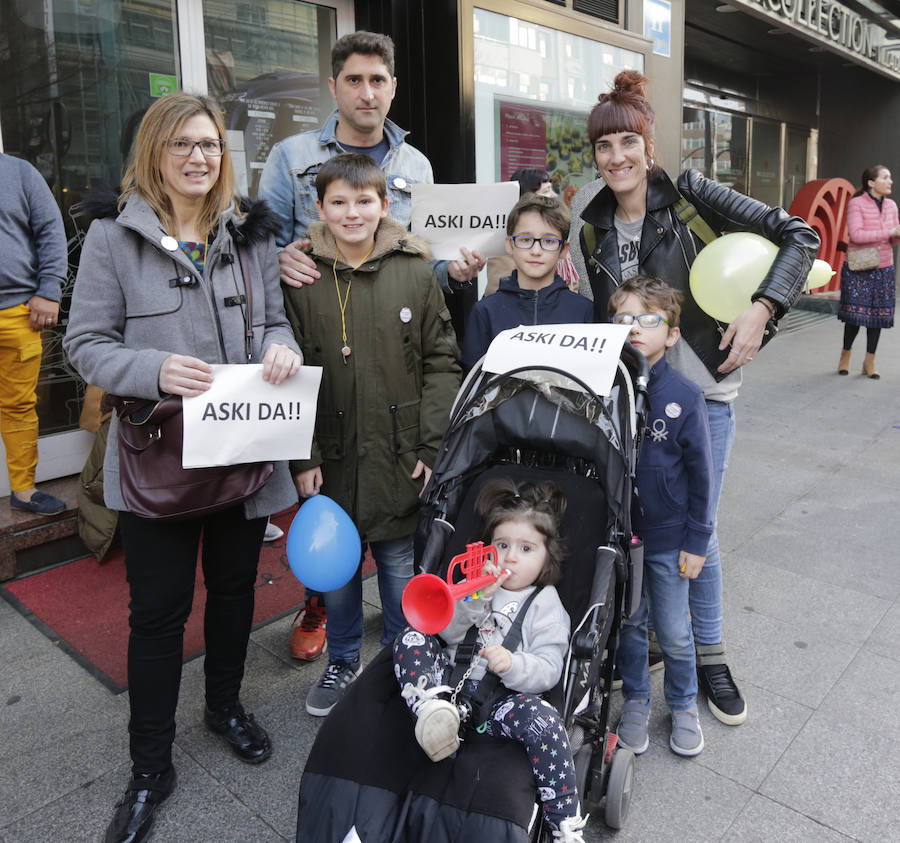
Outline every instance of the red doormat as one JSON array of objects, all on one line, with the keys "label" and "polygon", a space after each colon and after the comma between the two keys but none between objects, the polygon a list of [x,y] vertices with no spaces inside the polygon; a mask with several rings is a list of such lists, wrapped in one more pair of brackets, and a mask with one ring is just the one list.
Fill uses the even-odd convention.
[{"label": "red doormat", "polygon": [[[113,550],[101,565],[91,556],[18,580],[9,582],[0,587],[0,594],[64,650],[116,694],[127,689],[128,593],[123,554],[120,548]],[[263,544],[258,570],[254,619],[254,629],[297,610],[304,600],[304,588],[291,571],[286,556],[286,534],[297,508],[293,508],[271,519],[286,532],[280,540]],[[205,601],[205,589],[199,563],[193,608],[185,628],[184,659],[189,660],[203,653],[203,608]],[[367,554],[364,574],[375,570],[371,555]],[[287,651],[288,639],[283,643]]]}]

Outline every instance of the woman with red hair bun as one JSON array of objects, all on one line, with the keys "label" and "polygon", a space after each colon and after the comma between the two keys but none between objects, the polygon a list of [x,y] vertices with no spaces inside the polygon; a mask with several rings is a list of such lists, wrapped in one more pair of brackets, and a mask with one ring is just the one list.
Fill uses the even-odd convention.
[{"label": "woman with red hair bun", "polygon": [[[734,433],[733,403],[741,382],[742,367],[756,356],[767,332],[774,333],[775,323],[797,301],[819,246],[819,237],[805,221],[743,195],[690,169],[680,175],[675,183],[656,161],[654,130],[655,115],[646,95],[648,79],[633,69],[618,74],[610,91],[600,95],[587,121],[597,172],[606,184],[583,209],[579,240],[590,283],[581,283],[579,292],[594,300],[596,321],[606,321],[608,298],[621,282],[638,274],[656,276],[683,293],[681,338],[665,355],[670,365],[703,388],[709,416],[714,468],[712,506],[714,520]],[[726,231],[749,231],[765,237],[779,247],[776,258],[748,306],[729,326],[704,313],[690,293],[689,276],[691,265],[705,242]],[[735,726],[746,720],[746,704],[725,661],[722,615],[722,582],[717,535],[713,531],[702,573],[690,582],[690,605],[697,656],[699,688],[706,696],[711,712],[722,722]]]}]

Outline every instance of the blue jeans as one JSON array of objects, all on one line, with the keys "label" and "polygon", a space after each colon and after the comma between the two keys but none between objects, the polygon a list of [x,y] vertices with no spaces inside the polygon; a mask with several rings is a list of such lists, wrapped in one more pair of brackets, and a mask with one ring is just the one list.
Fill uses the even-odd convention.
[{"label": "blue jeans", "polygon": [[689,600],[695,641],[697,645],[720,644],[723,640],[722,576],[717,533],[717,514],[724,478],[735,436],[735,417],[733,404],[716,401],[707,401],[711,441],[713,468],[714,473],[712,495],[714,529],[709,542],[706,561],[698,577],[690,581]]},{"label": "blue jeans", "polygon": [[678,570],[679,548],[650,555],[645,549],[642,597],[638,610],[622,624],[616,657],[617,665],[623,681],[623,695],[626,700],[650,700],[651,692],[648,660],[647,617],[652,616],[653,626],[664,657],[665,670],[664,691],[667,702],[671,710],[684,710],[696,704],[697,684],[694,644],[688,598],[690,580],[681,577]]},{"label": "blue jeans", "polygon": [[[401,606],[402,593],[413,574],[414,554],[413,535],[397,539],[369,542],[375,560],[383,613],[382,646],[392,643],[406,623]],[[351,580],[339,590],[326,593],[324,597],[327,611],[326,633],[330,664],[340,661],[350,663],[358,660],[363,635],[362,580],[361,563]]]}]

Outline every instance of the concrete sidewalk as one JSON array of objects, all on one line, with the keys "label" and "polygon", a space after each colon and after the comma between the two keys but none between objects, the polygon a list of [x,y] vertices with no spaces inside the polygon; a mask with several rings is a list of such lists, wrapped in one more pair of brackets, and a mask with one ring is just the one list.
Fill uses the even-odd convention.
[{"label": "concrete sidewalk", "polygon": [[[900,571],[895,530],[900,519],[896,479],[900,456],[900,334],[886,330],[878,357],[883,377],[878,383],[859,376],[864,340],[859,338],[850,377],[835,374],[842,330],[834,318],[797,313],[789,318],[781,335],[749,366],[737,407],[738,433],[720,510],[720,538],[724,563],[728,660],[748,702],[749,720],[738,728],[725,727],[701,709],[707,749],[694,760],[681,759],[668,750],[668,718],[656,673],[650,750],[637,760],[634,798],[626,828],[613,835],[593,816],[585,839],[629,841],[879,841],[900,839]],[[7,604],[0,602],[0,842],[99,840],[128,777],[127,694],[115,697]],[[274,737],[275,756],[257,769],[240,763],[202,726],[202,661],[185,666],[175,754],[179,786],[158,814],[152,839],[171,843],[293,841],[298,783],[318,722],[304,713],[304,696],[325,665],[292,663],[287,652],[290,617],[253,633],[243,700]],[[373,581],[367,582],[367,659],[376,651],[380,619]]]}]

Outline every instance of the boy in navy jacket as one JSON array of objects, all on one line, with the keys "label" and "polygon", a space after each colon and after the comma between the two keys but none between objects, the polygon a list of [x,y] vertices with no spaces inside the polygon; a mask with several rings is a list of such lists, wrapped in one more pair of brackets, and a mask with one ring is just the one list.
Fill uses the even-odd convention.
[{"label": "boy in navy jacket", "polygon": [[593,305],[588,299],[570,291],[556,272],[557,263],[567,255],[570,218],[566,207],[555,198],[528,193],[519,200],[508,215],[506,249],[516,267],[512,275],[501,279],[497,293],[480,299],[473,309],[466,326],[462,347],[462,363],[465,371],[471,369],[485,353],[494,337],[503,330],[524,325],[582,323],[593,323]]},{"label": "boy in navy jacket", "polygon": [[621,284],[609,299],[611,322],[632,326],[628,341],[645,356],[651,368],[649,387],[650,410],[637,467],[637,487],[642,509],[633,514],[634,531],[644,540],[643,593],[639,610],[623,623],[616,658],[623,685],[624,704],[618,731],[619,742],[639,754],[647,749],[650,702],[647,627],[650,614],[663,653],[665,668],[665,696],[672,715],[670,749],[682,756],[699,755],[704,745],[696,706],[697,685],[694,644],[689,611],[688,580],[696,578],[703,566],[713,524],[710,506],[712,487],[712,462],[707,410],[702,390],[668,365],[664,352],[678,341],[681,294],[657,278],[637,276]]}]

